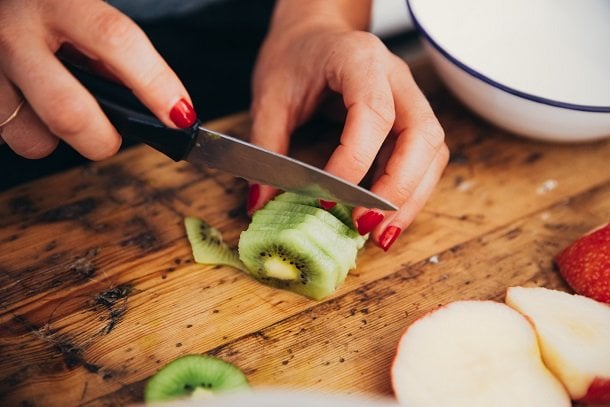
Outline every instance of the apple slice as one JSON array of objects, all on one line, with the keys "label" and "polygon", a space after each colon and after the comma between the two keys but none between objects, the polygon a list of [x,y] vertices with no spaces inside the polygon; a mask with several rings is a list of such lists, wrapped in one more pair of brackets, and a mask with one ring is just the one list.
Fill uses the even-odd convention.
[{"label": "apple slice", "polygon": [[556,256],[555,261],[561,274],[576,293],[610,304],[610,223],[590,232],[574,242],[563,250]]},{"label": "apple slice", "polygon": [[570,399],[563,386],[544,365],[541,359],[535,333],[530,323],[520,314],[506,305],[491,301],[457,301],[433,311],[414,322],[401,338],[391,370],[393,388],[399,403],[411,406],[503,406],[554,407],[571,405]]},{"label": "apple slice", "polygon": [[610,306],[583,296],[542,288],[510,287],[507,292],[506,303],[530,319],[538,335],[543,360],[548,367],[562,382],[567,389],[572,399],[589,403],[610,403]]}]

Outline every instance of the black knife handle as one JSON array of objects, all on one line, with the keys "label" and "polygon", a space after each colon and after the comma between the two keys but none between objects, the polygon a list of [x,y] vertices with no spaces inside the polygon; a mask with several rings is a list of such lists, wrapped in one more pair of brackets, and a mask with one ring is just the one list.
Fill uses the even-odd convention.
[{"label": "black knife handle", "polygon": [[116,83],[91,73],[81,68],[63,61],[67,68],[89,91],[96,99],[111,122],[120,134],[136,139],[156,149],[176,161],[184,159],[191,149],[195,141],[199,122],[195,123],[192,127],[185,129],[175,129],[167,127],[154,116],[135,96],[130,90]]}]

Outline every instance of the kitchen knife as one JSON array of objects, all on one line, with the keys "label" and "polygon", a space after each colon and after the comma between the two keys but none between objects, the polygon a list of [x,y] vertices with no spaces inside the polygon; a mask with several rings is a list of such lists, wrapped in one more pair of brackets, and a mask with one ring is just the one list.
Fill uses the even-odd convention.
[{"label": "kitchen knife", "polygon": [[248,180],[273,186],[284,191],[289,191],[329,201],[384,210],[395,210],[398,208],[390,202],[357,185],[348,182],[318,168],[288,157],[259,147],[236,138],[204,128],[199,122],[187,129],[174,129],[167,127],[140,103],[130,90],[118,84],[105,79],[66,62],[67,67],[82,84],[91,92],[119,133],[140,140],[176,161],[184,160],[218,169]]}]

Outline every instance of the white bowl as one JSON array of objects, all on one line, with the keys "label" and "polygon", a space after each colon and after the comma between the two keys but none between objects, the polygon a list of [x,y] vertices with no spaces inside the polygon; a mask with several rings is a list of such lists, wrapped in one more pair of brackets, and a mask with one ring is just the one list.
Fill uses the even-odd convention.
[{"label": "white bowl", "polygon": [[542,140],[568,142],[596,140],[610,136],[610,0],[407,0],[411,17],[424,39],[424,44],[440,76],[455,95],[474,111],[498,126],[518,134]]},{"label": "white bowl", "polygon": [[231,393],[198,400],[182,400],[160,404],[159,407],[288,407],[400,407],[395,400],[387,398],[383,399],[364,396],[324,393],[300,390],[276,389],[254,389],[250,391]]}]

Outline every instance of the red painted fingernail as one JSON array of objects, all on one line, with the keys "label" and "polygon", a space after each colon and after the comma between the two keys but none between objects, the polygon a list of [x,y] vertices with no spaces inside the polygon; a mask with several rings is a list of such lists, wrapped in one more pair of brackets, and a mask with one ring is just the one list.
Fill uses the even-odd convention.
[{"label": "red painted fingernail", "polygon": [[336,206],[336,202],[329,201],[320,199],[319,202],[321,207],[326,210],[329,210]]},{"label": "red painted fingernail", "polygon": [[260,185],[258,184],[252,184],[249,191],[246,205],[248,214],[251,214],[252,211],[258,202],[260,195]]},{"label": "red painted fingernail", "polygon": [[186,101],[186,99],[182,98],[176,103],[170,112],[170,118],[175,125],[179,128],[187,128],[193,125],[197,119],[196,113],[190,103]]},{"label": "red painted fingernail", "polygon": [[394,226],[388,226],[383,232],[379,239],[379,244],[382,249],[387,252],[400,235],[402,231],[402,229],[398,227]]},{"label": "red painted fingernail", "polygon": [[365,235],[370,232],[384,219],[384,215],[375,211],[371,210],[360,216],[357,220],[357,228],[360,235]]}]

